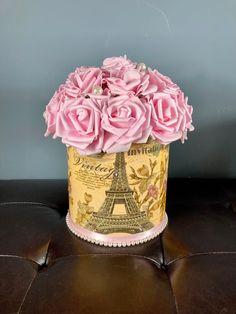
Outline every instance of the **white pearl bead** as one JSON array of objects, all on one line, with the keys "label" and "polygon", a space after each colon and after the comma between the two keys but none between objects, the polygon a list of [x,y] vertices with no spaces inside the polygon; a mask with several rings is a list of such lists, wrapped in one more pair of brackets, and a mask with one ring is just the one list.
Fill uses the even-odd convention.
[{"label": "white pearl bead", "polygon": [[103,90],[101,86],[97,85],[96,84],[93,88],[93,94],[97,95],[101,95],[103,92]]},{"label": "white pearl bead", "polygon": [[140,71],[145,71],[147,69],[146,64],[141,62],[141,64],[140,62],[137,66],[137,70]]}]

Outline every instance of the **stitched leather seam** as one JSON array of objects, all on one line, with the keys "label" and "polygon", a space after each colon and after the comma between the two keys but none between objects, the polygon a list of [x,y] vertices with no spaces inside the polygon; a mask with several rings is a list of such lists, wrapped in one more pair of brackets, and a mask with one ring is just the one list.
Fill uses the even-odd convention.
[{"label": "stitched leather seam", "polygon": [[36,272],[34,277],[33,277],[31,282],[28,287],[24,296],[22,299],[22,301],[17,312],[17,314],[19,314],[21,311],[23,305],[24,305],[27,295],[28,295],[33,283],[35,280],[38,274],[38,272]]},{"label": "stitched leather seam", "polygon": [[6,254],[0,254],[0,258],[4,257],[8,258],[12,258],[21,259],[31,263],[31,262],[34,263],[37,267],[41,264],[38,264],[35,260],[25,257],[16,255]]},{"label": "stitched leather seam", "polygon": [[176,314],[180,313],[178,307],[176,295],[175,296],[174,290],[172,286],[172,284],[169,276],[167,272],[165,272],[165,273],[167,277],[168,282],[173,296],[175,306]]},{"label": "stitched leather seam", "polygon": [[214,255],[223,255],[232,254],[236,254],[236,251],[218,251],[214,252],[205,252],[205,253],[203,252],[195,253],[179,257],[167,263],[167,266],[169,266],[174,263],[182,259],[189,258],[197,256]]},{"label": "stitched leather seam", "polygon": [[22,201],[11,201],[7,202],[0,202],[0,206],[17,205],[23,205],[30,206],[32,205],[37,206],[46,207],[54,209],[60,209],[60,207],[54,204],[49,204],[38,202]]},{"label": "stitched leather seam", "polygon": [[111,253],[108,254],[106,253],[102,254],[77,254],[65,256],[54,259],[50,262],[49,261],[48,267],[49,267],[56,263],[61,261],[62,260],[76,257],[80,258],[81,257],[105,257],[103,256],[110,257],[136,257],[142,259],[147,260],[151,262],[157,267],[161,270],[160,265],[161,267],[161,264],[153,258],[141,255],[129,254],[120,254],[122,253],[117,254]]}]

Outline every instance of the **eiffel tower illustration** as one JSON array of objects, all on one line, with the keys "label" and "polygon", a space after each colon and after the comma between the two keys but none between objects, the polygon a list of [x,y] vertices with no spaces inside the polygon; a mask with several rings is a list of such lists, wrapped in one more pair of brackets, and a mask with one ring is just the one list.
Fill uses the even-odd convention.
[{"label": "eiffel tower illustration", "polygon": [[[109,190],[106,191],[106,196],[103,203],[98,211],[93,213],[91,217],[86,226],[90,230],[104,234],[107,234],[117,232],[122,232],[134,234],[140,232],[145,231],[153,227],[153,225],[148,219],[147,215],[145,211],[140,211],[136,202],[133,196],[133,191],[130,187],[128,182],[126,170],[126,164],[124,154],[124,152],[118,152],[116,156],[114,164],[114,170],[112,182]],[[126,214],[114,214],[114,208],[116,204],[123,204],[125,208]]]}]

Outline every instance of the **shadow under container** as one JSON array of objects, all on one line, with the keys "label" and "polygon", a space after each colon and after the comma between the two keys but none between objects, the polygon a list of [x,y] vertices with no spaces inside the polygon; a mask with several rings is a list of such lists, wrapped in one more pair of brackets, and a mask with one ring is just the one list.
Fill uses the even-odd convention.
[{"label": "shadow under container", "polygon": [[87,241],[101,245],[110,246],[129,246],[145,242],[152,239],[161,233],[167,225],[167,216],[165,211],[169,153],[169,145],[162,145],[153,140],[149,140],[146,144],[133,144],[128,152],[122,152],[109,154],[103,153],[91,156],[81,156],[75,147],[68,147],[68,179],[69,201],[69,209],[66,220],[69,228],[74,234]]}]

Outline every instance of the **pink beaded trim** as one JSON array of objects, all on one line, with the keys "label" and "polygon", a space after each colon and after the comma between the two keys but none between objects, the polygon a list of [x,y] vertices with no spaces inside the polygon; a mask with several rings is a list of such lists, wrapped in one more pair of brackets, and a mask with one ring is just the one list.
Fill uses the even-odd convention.
[{"label": "pink beaded trim", "polygon": [[94,232],[84,228],[74,223],[70,217],[69,212],[66,217],[66,222],[68,227],[71,231],[73,233],[77,236],[87,241],[100,245],[112,247],[122,247],[135,245],[149,241],[157,236],[163,231],[166,226],[168,222],[168,218],[166,214],[160,224],[152,228],[147,231],[138,233],[136,234],[119,236],[110,234],[111,235],[106,235]]}]

